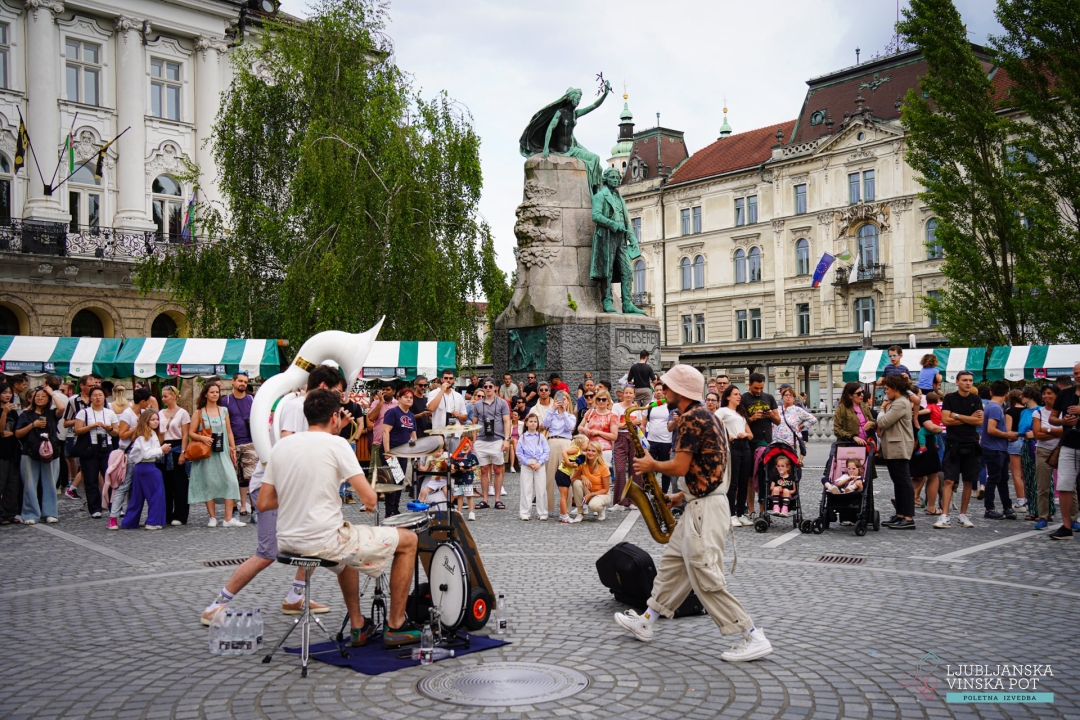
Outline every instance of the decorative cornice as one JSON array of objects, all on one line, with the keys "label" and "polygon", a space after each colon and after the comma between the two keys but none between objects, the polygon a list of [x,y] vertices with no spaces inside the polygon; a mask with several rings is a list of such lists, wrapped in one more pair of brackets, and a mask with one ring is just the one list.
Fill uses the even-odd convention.
[{"label": "decorative cornice", "polygon": [[835,213],[831,212],[817,214],[817,219],[819,224],[824,226],[831,225],[835,217]]},{"label": "decorative cornice", "polygon": [[773,232],[777,234],[781,234],[785,226],[785,221],[782,219],[774,219],[772,223]]},{"label": "decorative cornice", "polygon": [[836,218],[839,224],[838,235],[843,235],[854,225],[867,221],[871,221],[877,224],[881,232],[889,231],[891,210],[888,203],[882,202],[875,204],[865,203],[851,206],[843,209],[836,213]]},{"label": "decorative cornice", "polygon": [[914,201],[912,198],[901,198],[888,201],[888,203],[893,213],[899,215],[910,209]]},{"label": "decorative cornice", "polygon": [[25,6],[34,11],[35,19],[37,21],[37,15],[40,10],[49,10],[55,15],[59,15],[64,12],[65,6],[60,0],[25,0]]},{"label": "decorative cornice", "polygon": [[205,60],[208,51],[212,50],[217,52],[222,55],[228,52],[228,45],[223,38],[219,38],[207,36],[199,36],[195,41],[194,45],[196,51],[202,52]]},{"label": "decorative cornice", "polygon": [[123,34],[133,30],[137,31],[141,31],[143,27],[143,22],[135,18],[124,16],[119,16],[114,19],[114,28],[118,34]]}]

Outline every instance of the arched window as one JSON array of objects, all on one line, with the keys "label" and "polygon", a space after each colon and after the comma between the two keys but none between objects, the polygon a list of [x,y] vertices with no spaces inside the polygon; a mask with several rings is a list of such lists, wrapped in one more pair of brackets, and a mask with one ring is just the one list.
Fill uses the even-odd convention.
[{"label": "arched window", "polygon": [[0,223],[7,224],[11,216],[12,198],[11,194],[12,182],[11,168],[8,159],[0,153]]},{"label": "arched window", "polygon": [[761,282],[761,250],[758,246],[750,249],[748,257],[748,266],[749,282]]},{"label": "arched window", "polygon": [[746,255],[742,249],[738,249],[735,253],[734,257],[735,283],[747,283],[747,278]]},{"label": "arched window", "polygon": [[693,282],[694,288],[703,288],[705,285],[705,270],[704,265],[705,263],[703,255],[699,255],[695,257],[693,264]]},{"label": "arched window", "polygon": [[160,236],[167,237],[169,242],[180,242],[180,236],[182,229],[182,193],[180,184],[174,179],[167,175],[160,175],[152,183],[153,200],[153,218]]},{"label": "arched window", "polygon": [[178,337],[178,327],[176,321],[166,313],[161,313],[155,319],[152,325],[151,332],[151,337],[158,338],[174,338]]},{"label": "arched window", "polygon": [[93,171],[89,165],[83,165],[71,176],[67,185],[69,198],[70,232],[80,232],[83,228],[93,232],[99,230],[102,208],[101,179],[95,177]]},{"label": "arched window", "polygon": [[19,318],[12,309],[4,305],[0,305],[0,335],[16,336],[22,334]]},{"label": "arched window", "polygon": [[875,266],[879,261],[879,256],[878,229],[876,225],[868,223],[858,229],[858,249],[860,269],[870,270],[874,264]]},{"label": "arched window", "polygon": [[643,259],[637,259],[633,265],[633,276],[632,280],[633,290],[633,300],[636,305],[642,304],[646,290],[646,265]]},{"label": "arched window", "polygon": [[78,312],[72,320],[71,327],[71,337],[92,337],[101,338],[105,337],[104,330],[104,326],[99,316],[93,311],[89,309],[83,309]]},{"label": "arched window", "polygon": [[810,275],[810,248],[808,240],[804,238],[797,239],[795,248],[796,254],[796,275]]},{"label": "arched window", "polygon": [[936,231],[940,222],[935,218],[930,218],[926,224],[926,238],[925,242],[927,251],[926,259],[939,259],[943,257],[943,250],[936,237]]},{"label": "arched window", "polygon": [[691,262],[689,258],[683,258],[680,263],[681,277],[681,290],[689,290],[693,288],[692,280]]}]

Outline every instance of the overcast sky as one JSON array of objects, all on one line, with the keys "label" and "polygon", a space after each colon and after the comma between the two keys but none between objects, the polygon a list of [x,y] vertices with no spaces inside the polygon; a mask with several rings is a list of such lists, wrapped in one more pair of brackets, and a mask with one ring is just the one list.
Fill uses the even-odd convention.
[{"label": "overcast sky", "polygon": [[[514,210],[522,198],[522,166],[517,140],[532,114],[572,86],[584,89],[583,106],[595,100],[596,74],[602,71],[617,93],[579,123],[576,134],[580,143],[606,161],[616,140],[625,81],[637,131],[656,125],[656,112],[663,126],[683,131],[691,154],[716,140],[726,95],[729,122],[736,133],[795,118],[800,108],[808,79],[856,64],[855,47],[861,48],[863,61],[882,51],[893,35],[896,16],[895,0],[754,0],[666,0],[662,2],[577,0],[391,0],[389,34],[394,43],[398,66],[412,75],[415,87],[429,97],[441,89],[468,108],[480,138],[484,185],[480,210],[493,229],[500,266],[508,272],[514,269]],[[956,0],[973,42],[986,43],[988,35],[1002,31],[993,14],[995,0]],[[307,0],[282,0],[284,11],[306,16]]]}]

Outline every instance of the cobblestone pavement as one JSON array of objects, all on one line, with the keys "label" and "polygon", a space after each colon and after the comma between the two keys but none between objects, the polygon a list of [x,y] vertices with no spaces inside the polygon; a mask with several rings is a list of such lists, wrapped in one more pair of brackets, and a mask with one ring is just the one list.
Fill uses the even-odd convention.
[{"label": "cobblestone pavement", "polygon": [[[715,717],[788,718],[1080,718],[1080,630],[1080,543],[1054,543],[1023,521],[989,521],[973,508],[974,529],[935,530],[920,512],[916,532],[872,531],[861,539],[845,526],[808,536],[778,526],[763,535],[748,527],[735,529],[739,565],[728,584],[775,646],[773,655],[754,663],[731,665],[718,658],[735,638],[722,638],[709,617],[661,621],[652,644],[643,645],[614,626],[612,613],[623,608],[598,581],[593,563],[621,535],[658,556],[663,549],[650,539],[640,518],[627,530],[631,513],[610,513],[605,523],[521,522],[517,516],[517,475],[509,474],[507,511],[483,510],[471,526],[493,584],[513,603],[511,646],[372,678],[314,662],[308,678],[301,679],[295,656],[278,655],[269,667],[258,656],[221,658],[209,655],[198,615],[228,577],[232,568],[206,568],[204,561],[247,557],[255,547],[255,528],[205,528],[205,510],[193,506],[191,525],[157,532],[106,532],[104,521],[90,520],[74,501],[61,499],[61,524],[0,529],[0,610],[6,620],[0,628],[0,718],[164,719],[373,717],[386,718],[711,718]],[[591,686],[571,698],[535,706],[470,708],[436,703],[415,691],[417,681],[434,670],[501,660],[546,663],[575,668],[591,677]],[[1053,668],[1037,689],[1054,693],[1054,704],[948,704],[945,664],[1038,663]],[[273,565],[243,592],[233,604],[269,609],[266,637],[278,638],[289,622],[276,611],[292,576],[285,567]],[[928,650],[938,654],[937,690],[929,701],[902,684]],[[812,444],[803,496],[811,518],[816,512],[827,446]],[[332,606],[335,623],[344,607],[330,573],[315,574],[313,596]],[[884,516],[891,492],[887,477],[877,485],[877,505]],[[841,565],[820,561],[830,555],[861,557],[862,565]],[[350,505],[345,515],[357,523],[370,521]]]}]

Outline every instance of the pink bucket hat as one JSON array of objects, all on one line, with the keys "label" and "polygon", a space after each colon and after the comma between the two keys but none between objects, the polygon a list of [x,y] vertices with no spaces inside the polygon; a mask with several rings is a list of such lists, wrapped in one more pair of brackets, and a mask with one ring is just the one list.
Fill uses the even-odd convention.
[{"label": "pink bucket hat", "polygon": [[703,374],[692,366],[684,364],[676,364],[660,377],[660,381],[667,387],[691,401],[699,402],[703,400],[703,389],[705,382]]}]

